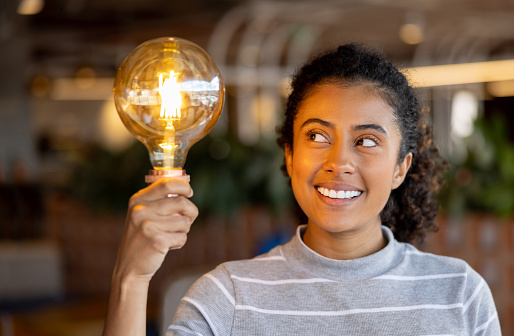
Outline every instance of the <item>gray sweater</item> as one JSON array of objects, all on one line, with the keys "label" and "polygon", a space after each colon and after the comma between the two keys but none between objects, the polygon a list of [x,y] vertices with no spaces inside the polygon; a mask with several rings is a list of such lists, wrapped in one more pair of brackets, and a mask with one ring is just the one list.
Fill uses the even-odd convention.
[{"label": "gray sweater", "polygon": [[250,260],[227,262],[197,280],[182,300],[167,335],[391,335],[501,335],[498,317],[489,287],[478,273],[462,260],[420,252],[413,245],[397,242],[388,228],[383,227],[383,232],[388,242],[385,248],[369,256],[353,260],[334,260],[323,257],[307,247],[300,238],[306,228],[302,225],[293,239],[286,244],[275,248],[268,253]]}]

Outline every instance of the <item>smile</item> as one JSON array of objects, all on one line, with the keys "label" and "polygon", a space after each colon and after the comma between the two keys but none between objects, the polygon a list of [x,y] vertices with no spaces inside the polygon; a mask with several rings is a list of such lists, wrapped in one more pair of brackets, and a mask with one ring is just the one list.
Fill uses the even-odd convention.
[{"label": "smile", "polygon": [[333,190],[321,187],[318,187],[317,190],[320,194],[330,198],[345,199],[350,199],[358,196],[362,194],[362,192],[358,191],[346,191],[342,190],[336,191],[338,190]]}]

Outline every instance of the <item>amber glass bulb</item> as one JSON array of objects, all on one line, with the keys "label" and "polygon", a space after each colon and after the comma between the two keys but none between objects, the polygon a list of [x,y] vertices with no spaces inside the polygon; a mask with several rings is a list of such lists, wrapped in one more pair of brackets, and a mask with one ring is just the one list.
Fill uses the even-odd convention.
[{"label": "amber glass bulb", "polygon": [[202,48],[191,42],[183,39],[166,37],[150,40],[140,45],[127,57],[118,70],[114,85],[114,99],[117,110],[124,124],[131,133],[147,147],[151,162],[156,171],[167,171],[181,169],[184,165],[187,153],[191,146],[203,137],[213,128],[221,113],[225,89],[219,69],[213,60]]}]

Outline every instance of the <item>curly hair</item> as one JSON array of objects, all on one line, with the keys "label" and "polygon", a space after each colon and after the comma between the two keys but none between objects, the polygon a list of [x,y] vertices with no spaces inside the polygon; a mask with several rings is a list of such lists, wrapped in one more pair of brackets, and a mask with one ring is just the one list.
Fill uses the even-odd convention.
[{"label": "curly hair", "polygon": [[[315,87],[325,84],[338,84],[348,86],[367,85],[392,107],[395,114],[394,118],[401,134],[401,143],[397,162],[402,163],[408,153],[412,153],[413,157],[411,166],[401,186],[393,190],[385,206],[380,215],[382,223],[390,228],[394,232],[396,239],[403,242],[422,241],[428,232],[437,230],[435,219],[440,207],[436,199],[437,194],[444,181],[443,174],[449,166],[432,141],[432,131],[427,122],[427,116],[422,107],[416,91],[410,86],[406,78],[396,67],[376,51],[354,43],[344,45],[324,53],[310,61],[297,71],[292,80],[292,91],[288,99],[283,124],[277,128],[278,136],[277,142],[283,148],[293,148],[293,124],[300,105]],[[282,170],[287,174],[284,164]]]}]

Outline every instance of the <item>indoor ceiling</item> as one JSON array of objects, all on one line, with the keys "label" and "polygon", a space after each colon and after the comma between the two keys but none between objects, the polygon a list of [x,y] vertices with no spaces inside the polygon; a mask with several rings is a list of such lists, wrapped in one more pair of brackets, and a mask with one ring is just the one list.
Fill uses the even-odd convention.
[{"label": "indoor ceiling", "polygon": [[[276,123],[271,114],[281,102],[280,90],[295,67],[317,51],[348,41],[362,41],[381,49],[391,58],[404,67],[514,59],[514,0],[121,0],[27,0],[44,3],[42,10],[34,15],[19,15],[16,8],[25,0],[0,0],[0,131],[0,158],[24,154],[27,160],[35,162],[28,125],[34,124],[35,132],[51,134],[58,139],[78,138],[91,139],[95,135],[100,106],[111,106],[112,84],[116,70],[125,57],[141,42],[161,36],[174,36],[188,39],[207,49],[221,68],[227,88],[227,115],[234,116],[239,136],[258,138],[260,130],[273,130]],[[450,131],[450,101],[454,90],[472,89],[480,99],[484,90],[481,80],[474,80],[471,85],[448,85],[426,90],[433,104],[436,139],[442,144],[448,144]],[[422,43],[407,44],[398,34],[406,24],[415,25],[422,33]],[[91,76],[87,89],[78,86],[80,76]],[[504,82],[514,84],[513,76]],[[248,124],[255,128],[249,131]],[[244,121],[257,119],[252,123]]]},{"label": "indoor ceiling", "polygon": [[[287,23],[292,35],[308,32],[312,40],[302,53],[308,53],[346,41],[364,41],[382,49],[394,59],[407,65],[420,65],[512,57],[514,53],[514,0],[337,0],[288,1],[268,0],[183,0],[45,0],[42,12],[25,17],[15,13],[20,0],[8,0],[0,8],[0,37],[3,44],[16,39],[24,40],[29,50],[30,70],[34,74],[43,73],[49,76],[70,76],[84,65],[93,67],[99,76],[111,76],[124,57],[139,43],[158,36],[177,36],[192,40],[211,51],[218,46],[212,44],[211,37],[224,19],[225,49],[222,61],[214,55],[215,60],[223,64],[236,63],[241,56],[244,41],[263,41],[275,29]],[[422,27],[424,41],[420,44],[406,44],[399,38],[399,30],[404,23],[414,23]],[[238,24],[226,24],[230,20],[236,20]]]}]

